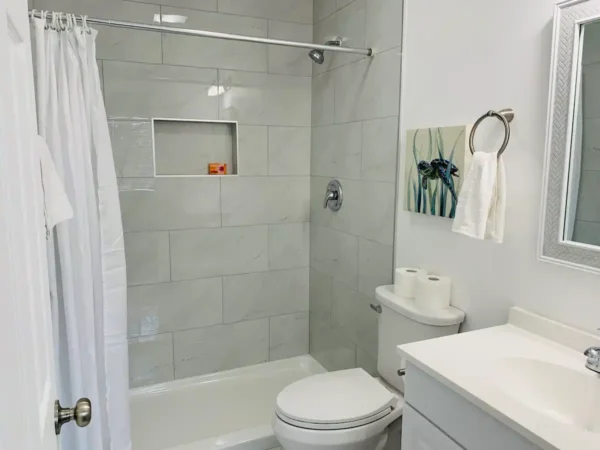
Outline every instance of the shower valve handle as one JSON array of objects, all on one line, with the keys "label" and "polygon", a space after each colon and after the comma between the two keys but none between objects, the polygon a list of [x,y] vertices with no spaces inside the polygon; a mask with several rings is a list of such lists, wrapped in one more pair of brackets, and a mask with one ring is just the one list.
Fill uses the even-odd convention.
[{"label": "shower valve handle", "polygon": [[323,208],[326,209],[330,200],[337,200],[337,194],[336,192],[328,191],[326,194],[324,201]]},{"label": "shower valve handle", "polygon": [[333,211],[337,211],[341,208],[343,200],[343,194],[341,185],[338,180],[332,180],[327,186],[323,205],[324,209],[330,208]]}]

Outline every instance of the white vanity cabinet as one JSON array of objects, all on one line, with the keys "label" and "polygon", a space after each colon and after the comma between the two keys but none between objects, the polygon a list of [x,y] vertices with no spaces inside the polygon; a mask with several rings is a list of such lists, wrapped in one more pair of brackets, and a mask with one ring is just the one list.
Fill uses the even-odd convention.
[{"label": "white vanity cabinet", "polygon": [[540,450],[540,448],[513,430],[453,391],[409,362],[405,379],[405,411],[403,415],[402,450],[508,450]]}]

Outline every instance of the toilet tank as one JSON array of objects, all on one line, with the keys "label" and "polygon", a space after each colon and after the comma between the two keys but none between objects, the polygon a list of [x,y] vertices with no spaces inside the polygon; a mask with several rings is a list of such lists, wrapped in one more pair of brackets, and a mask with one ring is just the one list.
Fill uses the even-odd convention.
[{"label": "toilet tank", "polygon": [[394,294],[394,286],[382,286],[377,288],[376,295],[382,309],[379,319],[378,330],[379,335],[378,346],[378,373],[385,381],[400,392],[404,392],[404,377],[399,375],[398,370],[406,368],[406,362],[397,354],[397,346],[404,344],[456,334],[465,316],[464,312],[452,307],[439,310],[430,310],[423,308],[413,299],[406,299]]}]

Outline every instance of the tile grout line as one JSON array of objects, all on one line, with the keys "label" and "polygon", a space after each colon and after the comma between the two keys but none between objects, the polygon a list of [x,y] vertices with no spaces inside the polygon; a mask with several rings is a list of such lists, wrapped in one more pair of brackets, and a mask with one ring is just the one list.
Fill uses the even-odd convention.
[{"label": "tile grout line", "polygon": [[360,260],[361,254],[361,237],[358,237],[357,242],[357,263],[356,270],[357,268],[356,277],[356,291],[360,293],[360,275],[361,269],[360,271],[360,266],[361,258]]},{"label": "tile grout line", "polygon": [[172,266],[171,247],[171,230],[168,230],[168,241],[169,251],[168,255],[169,259],[169,282],[171,282],[173,281],[172,272]]},{"label": "tile grout line", "polygon": [[343,180],[347,181],[356,182],[372,183],[382,185],[396,185],[396,183],[392,181],[381,181],[369,179],[357,178],[353,178],[341,176],[331,175],[314,175],[310,178],[330,179],[335,178],[339,180]]},{"label": "tile grout line", "polygon": [[[398,114],[390,115],[370,118],[368,119],[354,120],[342,122],[338,122],[323,124],[312,125],[311,128],[320,128],[331,127],[350,124],[355,124],[365,122],[369,122],[373,121],[389,119],[394,118],[398,118],[399,116]],[[303,126],[296,126],[302,128],[306,128]]]},{"label": "tile grout line", "polygon": [[[270,58],[269,56],[271,47],[272,46],[264,44],[266,45],[266,67],[267,73],[270,73]],[[269,38],[270,33],[271,23],[270,25],[271,20],[267,20],[267,38]]]},{"label": "tile grout line", "polygon": [[267,225],[267,265],[269,272],[271,269],[271,225]]},{"label": "tile grout line", "polygon": [[[134,65],[161,66],[169,67],[194,69],[201,70],[210,70],[215,71],[220,70],[252,74],[273,75],[281,77],[290,77],[300,79],[312,79],[312,76],[306,75],[286,73],[241,69],[235,69],[223,67],[207,66],[190,65],[169,63],[136,61],[119,59],[101,58],[96,59],[114,63],[118,63]],[[324,72],[325,73],[329,73],[332,71]],[[259,46],[263,44],[255,44]]]},{"label": "tile grout line", "polygon": [[221,324],[225,324],[225,306],[224,308],[225,300],[225,295],[224,282],[225,276],[221,276]]},{"label": "tile grout line", "polygon": [[[220,220],[220,227],[217,227],[222,229],[223,227],[223,209],[222,192],[223,194],[222,178],[220,178],[219,181],[219,208],[220,214],[219,212]],[[239,168],[238,166],[238,170],[239,172]]]},{"label": "tile grout line", "polygon": [[[221,87],[221,69],[217,68],[216,67],[217,77],[217,81],[216,79],[217,87],[217,92],[219,92],[219,88]],[[220,99],[217,99],[217,118],[221,118],[221,103]],[[239,169],[238,167],[238,171],[239,173]],[[239,127],[239,122],[238,125]]]},{"label": "tile grout line", "polygon": [[172,358],[173,376],[173,380],[177,379],[176,378],[175,363],[175,332],[171,332],[172,348]]},{"label": "tile grout line", "polygon": [[[211,227],[189,228],[182,229],[150,230],[129,231],[125,231],[124,234],[158,233],[177,232],[200,231],[208,231],[212,230],[214,231],[218,230],[222,228],[225,229],[248,228],[267,227],[270,225],[283,225],[300,224],[307,223],[305,219],[300,221],[292,222],[264,223],[245,225],[236,225],[219,227],[217,226]],[[330,177],[316,177],[319,178],[332,178]],[[353,181],[361,181],[359,180],[350,180]],[[386,184],[392,184],[388,183],[380,182]]]},{"label": "tile grout line", "polygon": [[337,8],[337,4],[336,2],[335,10],[329,14],[319,19],[315,22],[314,17],[314,10],[313,13],[313,26],[317,25],[324,20],[332,16],[338,12],[342,10],[353,3],[354,3],[354,0],[353,1],[339,9]]},{"label": "tile grout line", "polygon": [[360,172],[359,179],[363,182],[362,178],[364,159],[364,154],[365,132],[365,121],[361,121],[361,142],[360,147],[361,145],[360,164]]},{"label": "tile grout line", "polygon": [[132,341],[136,342],[139,340],[145,340],[145,338],[172,335],[172,342],[174,342],[174,334],[206,329],[212,328],[232,326],[249,322],[261,322],[273,318],[278,318],[287,316],[291,316],[308,313],[308,310],[297,310],[299,311],[281,313],[270,316],[264,316],[252,318],[246,318],[230,322],[216,323],[190,328],[184,328],[172,331],[165,331],[154,334],[140,334],[129,336],[127,337],[128,341]]},{"label": "tile grout line", "polygon": [[267,165],[267,177],[271,176],[270,159],[270,143],[271,131],[271,127],[269,124],[266,128],[267,134],[266,145]]},{"label": "tile grout line", "polygon": [[271,317],[268,317],[267,320],[267,360],[270,361],[271,359]]},{"label": "tile grout line", "polygon": [[[336,117],[337,119],[336,110],[336,102],[337,104],[336,97],[337,99],[336,90],[337,92],[335,80],[333,77],[334,72],[332,70],[331,74],[331,78],[329,79],[327,84],[332,83],[333,105],[333,115],[332,120],[335,125],[336,121]],[[311,94],[312,96],[312,91]]]},{"label": "tile grout line", "polygon": [[[178,280],[154,282],[149,283],[128,285],[127,288],[137,288],[155,286],[176,283],[192,282],[214,280],[219,278],[236,277],[240,276],[264,274],[268,272],[284,272],[299,271],[303,269],[309,269],[311,266],[298,266],[280,269],[268,269],[260,271],[238,273],[234,273],[218,275],[214,275],[206,277],[194,278]],[[381,244],[375,241],[370,241],[382,245],[388,245],[386,244]],[[362,238],[368,241],[370,239]]]},{"label": "tile grout line", "polygon": [[[365,48],[367,47],[368,31],[368,27],[369,7],[369,1],[365,1],[364,8],[365,14],[364,35],[365,39],[364,44]],[[369,56],[365,56],[366,59]],[[353,0],[353,2],[355,1],[357,0]]]},{"label": "tile grout line", "polygon": [[[165,64],[164,53],[164,34],[160,33],[161,56],[161,64],[163,65]],[[163,6],[159,5],[160,23],[162,26],[162,20]]]}]

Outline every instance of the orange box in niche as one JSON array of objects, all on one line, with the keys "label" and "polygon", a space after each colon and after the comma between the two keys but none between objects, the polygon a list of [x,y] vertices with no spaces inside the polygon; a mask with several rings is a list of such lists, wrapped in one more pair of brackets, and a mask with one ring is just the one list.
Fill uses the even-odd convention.
[{"label": "orange box in niche", "polygon": [[211,175],[226,175],[227,173],[227,164],[225,163],[209,163],[208,167],[210,176]]}]

